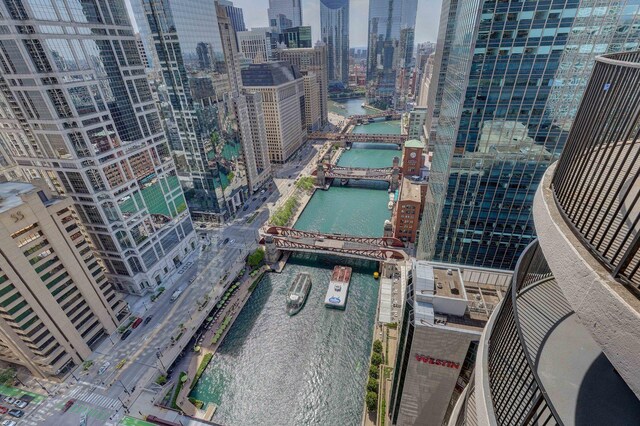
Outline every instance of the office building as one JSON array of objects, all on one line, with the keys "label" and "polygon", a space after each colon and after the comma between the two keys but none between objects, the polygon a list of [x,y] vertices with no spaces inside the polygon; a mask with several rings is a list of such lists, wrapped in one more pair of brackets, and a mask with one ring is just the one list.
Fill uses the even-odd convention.
[{"label": "office building", "polygon": [[270,27],[275,27],[280,32],[288,28],[302,26],[302,12],[300,0],[269,0],[268,14],[269,24]]},{"label": "office building", "polygon": [[410,67],[413,50],[414,32],[417,10],[417,0],[370,0],[369,5],[367,79],[368,83],[367,94],[367,103],[382,109],[401,107],[400,103],[406,98],[406,75]]},{"label": "office building", "polygon": [[284,44],[287,48],[312,48],[311,27],[309,26],[296,26],[298,27],[293,27],[282,30],[279,34],[279,42]]},{"label": "office building", "polygon": [[126,314],[127,306],[106,277],[100,260],[95,257],[75,212],[71,198],[49,198],[46,193],[29,183],[17,182],[0,183],[0,312],[0,360],[24,366],[36,377],[61,379],[90,355],[93,349],[108,335],[114,332],[119,322]]},{"label": "office building", "polygon": [[320,0],[321,39],[327,46],[327,61],[329,82],[333,85],[337,85],[346,88],[349,83],[349,0]]},{"label": "office building", "polygon": [[[167,92],[167,102],[161,105],[169,136],[171,149],[178,173],[193,219],[222,223],[229,218],[246,199],[247,184],[244,174],[239,142],[233,133],[227,133],[223,127],[225,109],[223,92],[217,93],[212,82],[207,85],[205,81],[226,70],[219,32],[211,30],[211,25],[217,23],[215,4],[202,0],[177,0],[169,3],[158,0],[143,0],[147,20],[156,52],[164,83],[160,90]],[[181,52],[177,57],[167,52]]]},{"label": "office building", "polygon": [[421,140],[425,139],[424,124],[425,126],[426,119],[428,112],[426,107],[415,106],[409,114],[409,118],[407,128],[408,139],[414,139]]},{"label": "office building", "polygon": [[317,120],[316,114],[310,112],[311,116],[307,116],[307,127],[315,130],[322,128],[328,124],[328,88],[329,84],[328,77],[327,48],[325,44],[320,42],[312,48],[284,49],[277,49],[276,54],[277,60],[286,61],[296,66],[303,76],[313,75],[318,89],[318,106],[314,106],[314,99],[305,99],[306,111],[319,110],[319,127],[316,126]]},{"label": "office building", "polygon": [[[197,245],[189,212],[139,53],[123,0],[114,0],[95,7],[74,8],[64,1],[37,8],[22,0],[0,5],[0,20],[10,30],[0,36],[1,99],[11,110],[5,112],[9,126],[0,129],[0,133],[12,139],[11,154],[21,168],[43,174],[54,188],[74,201],[76,210],[109,275],[108,279],[120,290],[141,294],[151,290],[165,279]],[[57,19],[62,26],[70,19],[83,23],[74,34],[60,34],[50,28]],[[32,23],[24,28],[26,19]]]},{"label": "office building", "polygon": [[450,418],[449,425],[495,424],[502,425],[529,424],[565,425],[627,425],[637,423],[640,416],[640,373],[637,354],[640,350],[639,262],[637,222],[639,216],[638,193],[640,173],[638,128],[640,124],[640,93],[637,89],[640,78],[640,51],[599,56],[559,161],[546,170],[535,196],[533,215],[538,237],[523,252],[517,263],[510,289],[488,323],[480,340],[473,379],[465,389]]},{"label": "office building", "polygon": [[277,45],[279,38],[279,34],[273,32],[273,28],[268,27],[262,28],[252,28],[251,30],[239,32],[237,34],[238,48],[240,53],[246,58],[256,63],[266,62],[273,59],[273,52]]},{"label": "office building", "polygon": [[[416,85],[417,83],[416,91],[416,105],[422,107],[427,107],[428,103],[429,91],[430,90],[433,72],[433,67],[435,56],[435,54],[431,54],[427,59],[422,68],[420,73],[417,77]],[[431,127],[431,122],[430,118],[433,114],[428,113],[425,119],[425,128],[426,130],[425,137],[429,137],[429,131]]]},{"label": "office building", "polygon": [[217,3],[225,9],[226,14],[229,19],[233,29],[236,33],[242,31],[246,31],[246,28],[244,20],[243,11],[241,7],[235,7],[232,1],[224,0],[216,0]]},{"label": "office building", "polygon": [[240,63],[240,54],[237,47],[235,33],[224,8],[218,4],[216,12],[218,27],[228,71],[226,75],[227,80],[229,108],[232,112],[229,123],[241,144],[244,160],[248,188],[251,193],[258,191],[271,176],[271,164],[268,152],[267,137],[262,99],[262,93],[248,91],[243,88]]},{"label": "office building", "polygon": [[[431,138],[434,154],[418,252],[419,258],[505,269],[514,268],[519,255],[535,237],[531,210],[536,189],[548,165],[555,161],[562,150],[596,55],[627,49],[635,49],[639,46],[638,29],[632,23],[638,20],[638,2],[574,1],[532,2],[444,2],[440,32],[444,36],[442,54],[437,53],[434,74],[437,79],[434,104],[427,107],[433,114]],[[443,76],[439,68],[446,63],[447,71]],[[593,27],[602,29],[594,34]]]},{"label": "office building", "polygon": [[484,326],[503,296],[511,276],[510,272],[482,269],[460,268],[456,265],[416,261],[413,265],[408,281],[399,334],[397,352],[388,411],[390,424],[401,426],[441,425],[453,408],[461,393],[473,375],[474,362]]},{"label": "office building", "polygon": [[136,33],[135,35],[137,48],[141,58],[143,64],[145,68],[152,68],[152,64],[149,59],[146,52],[144,44],[141,37],[140,33]]},{"label": "office building", "polygon": [[241,71],[243,87],[250,92],[258,92],[262,94],[262,100],[269,158],[272,163],[284,163],[299,149],[306,140],[307,134],[306,130],[307,126],[305,112],[304,79],[297,67],[285,61],[280,61],[260,64],[252,64]]}]

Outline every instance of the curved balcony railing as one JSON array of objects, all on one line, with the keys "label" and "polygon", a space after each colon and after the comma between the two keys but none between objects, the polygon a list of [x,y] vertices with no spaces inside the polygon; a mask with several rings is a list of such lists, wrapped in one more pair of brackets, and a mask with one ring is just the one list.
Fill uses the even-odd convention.
[{"label": "curved balcony railing", "polygon": [[616,279],[629,286],[639,296],[640,274],[640,137],[640,51],[598,56],[592,75],[553,178],[552,187],[556,203],[565,220],[575,234],[590,251],[611,273]]},{"label": "curved balcony railing", "polygon": [[521,290],[554,279],[537,241],[529,245],[518,261],[510,290],[505,296],[490,333],[488,353],[488,363],[489,383],[493,413],[498,424],[502,426],[513,425],[559,425],[563,424],[547,395],[534,366],[535,355],[528,350],[519,317],[517,299]]}]

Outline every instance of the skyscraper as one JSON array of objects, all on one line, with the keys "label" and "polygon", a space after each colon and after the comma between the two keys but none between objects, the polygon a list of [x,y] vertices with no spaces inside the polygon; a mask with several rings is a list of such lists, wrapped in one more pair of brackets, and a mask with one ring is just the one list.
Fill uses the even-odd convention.
[{"label": "skyscraper", "polygon": [[143,0],[146,19],[155,48],[164,83],[159,90],[167,92],[167,102],[162,103],[162,110],[169,133],[172,152],[192,215],[199,220],[222,222],[235,212],[246,198],[247,183],[243,167],[241,144],[234,133],[224,128],[224,97],[228,87],[215,84],[216,76],[227,72],[219,32],[210,25],[217,23],[215,3],[204,0],[178,0],[167,2],[160,0]]},{"label": "skyscraper", "polygon": [[433,72],[436,89],[427,106],[432,113],[431,143],[435,149],[418,250],[418,257],[456,263],[507,269],[515,267],[518,256],[535,237],[531,211],[535,191],[547,166],[557,159],[561,152],[596,55],[638,47],[638,2],[554,1],[495,2],[491,1],[460,2],[444,1],[435,67]]},{"label": "skyscraper", "polygon": [[236,7],[234,6],[233,2],[226,0],[216,0],[218,4],[224,7],[226,13],[228,17],[235,32],[246,31],[246,28],[244,20],[243,12],[242,8]]},{"label": "skyscraper", "polygon": [[[368,84],[367,93],[367,103],[383,109],[399,106],[404,90],[404,74],[411,65],[415,24],[417,11],[417,0],[370,0],[369,5],[367,77]],[[397,72],[401,73],[399,80]]]},{"label": "skyscraper", "polygon": [[159,284],[197,244],[189,212],[157,109],[145,73],[123,0],[99,3],[88,2],[79,8],[68,2],[44,2],[35,7],[33,2],[17,1],[0,3],[0,20],[8,30],[0,36],[0,99],[11,108],[4,110],[5,126],[0,130],[11,142],[11,154],[22,169],[43,173],[58,192],[73,199],[78,214],[113,283],[121,290],[142,294]]},{"label": "skyscraper", "polygon": [[278,30],[281,31],[291,27],[297,27],[302,25],[302,12],[300,0],[269,0],[268,16],[269,22],[269,26],[274,27]]},{"label": "skyscraper", "polygon": [[344,87],[348,86],[349,74],[349,0],[320,0],[321,39],[327,46],[328,79],[332,84],[341,83]]},{"label": "skyscraper", "polygon": [[454,410],[448,425],[518,424],[576,425],[635,424],[640,417],[640,372],[637,367],[637,355],[640,351],[639,265],[638,236],[640,171],[638,130],[640,126],[640,51],[599,56],[560,159],[545,172],[535,196],[533,215],[539,238],[531,243],[519,258],[510,288],[489,321],[480,339],[474,375]]},{"label": "skyscraper", "polygon": [[296,27],[292,27],[282,30],[279,35],[279,39],[280,43],[284,43],[288,48],[308,48],[312,47],[311,30],[311,26],[300,26]]},{"label": "skyscraper", "polygon": [[100,261],[96,259],[75,215],[71,198],[51,198],[43,191],[27,182],[0,183],[0,311],[0,359],[25,366],[34,376],[61,379],[90,355],[93,349],[108,335],[114,332],[121,319],[128,313],[127,305],[106,278]]}]

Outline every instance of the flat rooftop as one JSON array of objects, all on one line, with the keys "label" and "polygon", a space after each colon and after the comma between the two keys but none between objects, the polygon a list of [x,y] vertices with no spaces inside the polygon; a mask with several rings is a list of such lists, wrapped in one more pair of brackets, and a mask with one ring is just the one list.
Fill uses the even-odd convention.
[{"label": "flat rooftop", "polygon": [[465,299],[466,294],[459,269],[447,269],[436,267],[434,267],[434,277],[436,285],[435,288],[435,294],[442,297]]},{"label": "flat rooftop", "polygon": [[400,201],[413,201],[421,204],[421,190],[419,184],[415,184],[410,180],[404,177],[402,184],[401,194],[400,197]]}]

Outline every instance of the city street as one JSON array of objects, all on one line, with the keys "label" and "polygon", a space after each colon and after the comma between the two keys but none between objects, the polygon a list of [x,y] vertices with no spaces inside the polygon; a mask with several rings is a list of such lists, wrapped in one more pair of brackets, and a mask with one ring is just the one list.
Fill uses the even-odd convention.
[{"label": "city street", "polygon": [[[50,395],[42,401],[27,408],[20,424],[31,425],[53,424],[62,425],[77,425],[85,417],[87,425],[115,425],[124,417],[146,386],[148,391],[158,392],[162,388],[154,383],[154,378],[166,373],[165,351],[173,353],[179,348],[172,343],[172,338],[185,332],[193,333],[204,313],[197,310],[198,302],[202,303],[206,294],[212,295],[207,310],[212,307],[223,292],[219,282],[230,270],[237,272],[243,267],[246,256],[257,247],[258,230],[281,200],[286,200],[295,188],[295,181],[302,171],[308,175],[315,165],[323,145],[309,142],[288,163],[275,169],[272,189],[266,188],[264,193],[256,192],[233,220],[220,227],[195,225],[201,244],[201,250],[191,255],[162,285],[166,291],[152,303],[149,296],[127,298],[133,315],[145,319],[124,341],[117,331],[103,341],[90,357],[93,364],[86,370],[80,365],[64,384],[44,383]],[[171,302],[172,293],[181,288],[182,293],[177,301]],[[76,401],[65,413],[62,409],[69,399]],[[179,372],[173,371],[169,380],[175,380]],[[40,386],[33,386],[34,391],[42,393]],[[140,418],[140,413],[129,413]],[[188,328],[181,332],[181,325]]]}]

